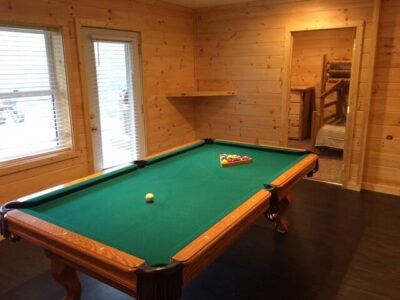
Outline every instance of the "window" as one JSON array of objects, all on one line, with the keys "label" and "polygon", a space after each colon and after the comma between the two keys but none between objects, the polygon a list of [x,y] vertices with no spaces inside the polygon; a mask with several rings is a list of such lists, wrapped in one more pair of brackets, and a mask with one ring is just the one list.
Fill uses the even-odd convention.
[{"label": "window", "polygon": [[64,60],[62,37],[60,32],[47,29],[27,29],[4,27],[0,27],[0,163],[12,160],[71,148],[72,144],[69,107]]}]

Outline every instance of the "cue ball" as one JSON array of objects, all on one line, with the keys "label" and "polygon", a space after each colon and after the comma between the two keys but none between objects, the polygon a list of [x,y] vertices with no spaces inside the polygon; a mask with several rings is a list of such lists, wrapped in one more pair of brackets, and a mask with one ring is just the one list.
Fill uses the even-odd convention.
[{"label": "cue ball", "polygon": [[151,193],[147,193],[145,197],[147,203],[148,202],[153,202],[154,200],[154,195]]}]

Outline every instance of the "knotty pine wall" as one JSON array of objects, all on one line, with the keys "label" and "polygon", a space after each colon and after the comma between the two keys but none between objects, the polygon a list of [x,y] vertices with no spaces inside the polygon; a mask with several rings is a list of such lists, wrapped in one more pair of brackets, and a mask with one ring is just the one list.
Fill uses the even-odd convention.
[{"label": "knotty pine wall", "polygon": [[[362,54],[362,63],[359,86],[360,90],[357,106],[356,128],[362,126],[364,110],[363,101],[365,95],[369,57],[369,51],[373,9],[373,0],[271,0],[267,1],[258,1],[213,8],[200,9],[196,11],[196,79],[200,90],[217,89],[238,89],[239,96],[226,99],[208,99],[196,102],[195,113],[196,119],[195,124],[198,137],[210,136],[258,143],[279,144],[281,136],[281,108],[282,76],[285,30],[286,26],[304,26],[329,28],[331,24],[366,21],[366,26]],[[350,184],[355,181],[359,155],[360,135],[354,133],[354,151],[351,156]]]},{"label": "knotty pine wall", "polygon": [[380,23],[378,37],[377,52],[371,109],[368,132],[364,174],[364,187],[369,189],[378,190],[385,190],[392,193],[400,195],[400,1],[394,0],[386,0],[382,2]]},{"label": "knotty pine wall", "polygon": [[[151,153],[200,137],[210,136],[253,142],[278,144],[280,138],[281,72],[283,61],[284,35],[286,25],[328,26],[331,22],[367,21],[364,44],[356,129],[363,123],[364,101],[365,96],[372,13],[372,0],[270,0],[194,11],[152,0],[45,0],[26,1],[22,0],[0,0],[0,22],[5,24],[14,23],[50,24],[67,26],[69,33],[65,38],[70,48],[66,54],[71,103],[79,153],[77,157],[0,177],[0,202],[78,178],[88,174],[88,153],[86,147],[74,18],[92,19],[103,24],[105,28],[120,24],[142,32],[143,47],[144,90],[149,152]],[[377,66],[375,78],[364,175],[364,188],[372,189],[400,194],[399,136],[400,116],[400,58],[398,49],[400,41],[400,9],[398,0],[383,0],[382,14],[379,35]],[[201,100],[167,100],[164,93],[196,88],[205,90],[212,89],[238,88],[240,96],[229,98],[212,98]],[[353,165],[355,170],[360,142],[359,130],[354,133],[355,147]],[[197,31],[193,37],[193,26]]]},{"label": "knotty pine wall", "polygon": [[355,30],[351,28],[346,28],[342,29],[320,30],[297,32],[293,33],[293,47],[291,73],[291,86],[314,86],[318,97],[320,93],[323,62],[323,56],[326,55],[328,60],[339,60],[351,62],[353,51],[353,46],[355,35]]},{"label": "knotty pine wall", "polygon": [[193,140],[195,136],[194,129],[194,109],[191,101],[170,101],[165,98],[165,93],[194,88],[194,19],[192,10],[152,0],[120,0],[116,1],[102,0],[37,0],[33,1],[19,0],[0,0],[0,23],[7,25],[13,23],[21,25],[25,24],[67,26],[68,34],[64,37],[67,47],[66,58],[70,88],[69,92],[74,123],[74,130],[78,137],[76,142],[78,153],[77,157],[54,163],[49,162],[44,166],[0,176],[0,204],[17,197],[88,175],[88,153],[85,138],[84,119],[74,18],[81,18],[95,21],[103,27],[121,26],[142,33],[143,86],[146,117],[148,152],[152,153]]}]

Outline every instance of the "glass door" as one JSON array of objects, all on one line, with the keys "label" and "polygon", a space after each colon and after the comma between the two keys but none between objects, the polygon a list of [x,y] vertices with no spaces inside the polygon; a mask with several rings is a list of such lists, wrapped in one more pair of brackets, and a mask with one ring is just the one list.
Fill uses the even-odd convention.
[{"label": "glass door", "polygon": [[138,33],[94,28],[84,28],[85,46],[85,56],[90,104],[90,116],[95,170],[97,171],[134,161],[145,154],[144,130],[139,49]]}]

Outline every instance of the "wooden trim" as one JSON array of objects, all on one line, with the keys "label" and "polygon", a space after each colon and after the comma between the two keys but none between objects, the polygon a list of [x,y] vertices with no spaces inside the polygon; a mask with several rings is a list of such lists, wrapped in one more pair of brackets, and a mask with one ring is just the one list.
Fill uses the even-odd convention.
[{"label": "wooden trim", "polygon": [[387,194],[400,196],[400,187],[396,186],[391,186],[373,183],[365,182],[363,183],[362,184],[362,188],[368,190],[376,192],[383,193]]},{"label": "wooden trim", "polygon": [[237,91],[235,90],[227,90],[225,91],[190,91],[182,92],[170,93],[166,94],[166,97],[171,98],[193,97],[220,97],[233,96],[237,95]]},{"label": "wooden trim", "polygon": [[5,163],[0,164],[0,177],[39,167],[61,161],[75,158],[79,157],[80,153],[70,149],[65,150],[60,150],[46,153],[24,158],[13,160]]},{"label": "wooden trim", "polygon": [[95,34],[92,34],[91,36],[92,40],[105,41],[110,41],[123,42],[127,42],[131,43],[135,42],[139,43],[138,39],[121,35],[122,36],[111,36]]},{"label": "wooden trim", "polygon": [[[350,183],[345,187],[349,190],[355,191],[359,192],[360,190],[358,185],[355,185],[351,183]],[[341,186],[342,186],[342,184],[338,184]]]},{"label": "wooden trim", "polygon": [[127,24],[126,22],[119,22],[115,20],[111,22],[104,21],[100,20],[85,18],[75,18],[75,23],[79,24],[80,27],[90,27],[104,29],[111,29],[125,31],[137,32],[141,32],[142,30],[141,28],[132,26],[131,24]]},{"label": "wooden trim", "polygon": [[78,118],[77,116],[77,112],[72,109],[74,106],[74,101],[79,102],[79,99],[75,100],[73,94],[70,92],[73,90],[72,81],[67,79],[72,77],[73,70],[72,69],[73,62],[72,55],[70,40],[68,37],[71,36],[69,26],[62,26],[61,29],[63,48],[63,52],[65,68],[66,83],[68,102],[69,107],[68,108],[69,113],[70,117],[70,122],[72,142],[72,148],[74,152],[77,152],[84,147],[79,143],[79,134],[77,133],[79,126]]},{"label": "wooden trim", "polygon": [[286,29],[285,34],[285,46],[284,57],[282,73],[283,78],[282,79],[282,92],[281,90],[282,95],[281,104],[282,108],[281,125],[281,136],[280,145],[284,147],[287,146],[288,140],[289,118],[289,110],[290,88],[291,84],[290,83],[291,71],[292,67],[293,49],[293,38],[292,31]]},{"label": "wooden trim", "polygon": [[94,171],[93,143],[92,138],[90,120],[90,112],[89,99],[87,87],[87,81],[85,69],[84,40],[83,42],[82,26],[78,19],[75,19],[76,44],[78,57],[79,73],[81,88],[81,94],[82,100],[85,137],[87,152],[87,160],[89,173],[93,173]]},{"label": "wooden trim", "polygon": [[[352,61],[350,84],[348,99],[348,108],[346,124],[345,138],[345,142],[343,154],[344,174],[343,186],[345,189],[349,185],[350,177],[351,159],[353,147],[353,139],[356,116],[358,95],[360,76],[363,43],[364,37],[364,32],[365,22],[363,22],[357,26],[353,52]],[[361,190],[361,183],[357,188],[357,190]],[[359,164],[363,163],[360,160],[358,163]]]},{"label": "wooden trim", "polygon": [[301,25],[287,26],[287,31],[292,32],[303,31],[324,30],[336,29],[351,28],[356,28],[363,25],[366,22],[362,21],[345,21],[347,22],[342,22],[330,23],[327,25],[317,24],[309,26],[310,25]]},{"label": "wooden trim", "polygon": [[360,163],[358,167],[357,174],[356,185],[361,185],[363,177],[364,170],[364,166],[366,151],[366,145],[368,132],[368,128],[370,113],[370,106],[373,90],[373,84],[375,67],[377,50],[377,42],[378,38],[380,17],[381,9],[381,0],[374,0],[374,8],[372,20],[372,26],[371,41],[369,57],[368,72],[366,92],[364,107],[363,121],[362,125],[360,141],[360,157],[359,161]]},{"label": "wooden trim", "polygon": [[323,64],[322,68],[321,81],[320,86],[321,84],[321,93],[324,93],[326,88],[327,76],[326,77],[327,65],[327,56],[325,53],[323,56]]},{"label": "wooden trim", "polygon": [[286,145],[288,132],[288,105],[290,89],[290,82],[291,64],[293,48],[293,32],[316,30],[338,29],[345,28],[356,28],[355,47],[352,58],[352,74],[350,82],[349,103],[349,108],[348,119],[346,127],[346,140],[344,152],[344,162],[345,166],[344,175],[344,182],[343,187],[347,187],[349,177],[351,153],[352,152],[353,142],[352,138],[354,129],[357,99],[358,95],[360,68],[361,64],[361,54],[363,43],[365,21],[361,21],[357,22],[340,22],[336,24],[330,24],[326,26],[317,25],[313,26],[287,26],[285,34],[285,54],[282,83],[283,88],[282,93],[282,120],[281,125],[282,129],[281,136],[281,145]]},{"label": "wooden trim", "polygon": [[85,273],[127,293],[134,295],[136,290],[137,280],[135,271],[144,261],[139,258],[130,255],[98,242],[62,228],[17,210],[7,213],[6,217],[8,229],[14,234],[58,256],[69,265],[80,271]]},{"label": "wooden trim", "polygon": [[59,19],[57,23],[47,22],[43,22],[42,20],[38,21],[36,20],[40,20],[36,17],[33,22],[30,18],[29,20],[23,19],[25,20],[16,20],[15,15],[11,14],[10,13],[10,18],[7,18],[7,16],[2,16],[2,18],[0,22],[0,26],[10,27],[11,26],[22,28],[30,27],[39,29],[48,28],[46,29],[50,28],[52,29],[56,28],[61,30],[64,27],[68,27],[68,22],[66,21],[60,20]]},{"label": "wooden trim", "polygon": [[94,278],[129,295],[136,297],[137,283],[137,279],[136,272],[133,271],[129,272],[122,271],[111,268],[108,264],[100,264],[100,266],[92,265],[86,263],[84,257],[79,257],[79,262],[75,262],[69,259],[69,257],[64,255],[60,256],[59,254],[55,253],[43,248],[44,251],[49,259],[52,260],[56,259],[73,268]]},{"label": "wooden trim", "polygon": [[[198,17],[197,13],[193,10],[192,9],[193,21],[193,35],[194,39],[193,50],[193,56],[194,60],[193,67],[194,90],[199,90],[199,80],[196,78],[198,73],[198,64],[199,66],[198,59],[197,51],[198,45]],[[196,136],[196,131],[195,134]]]}]

